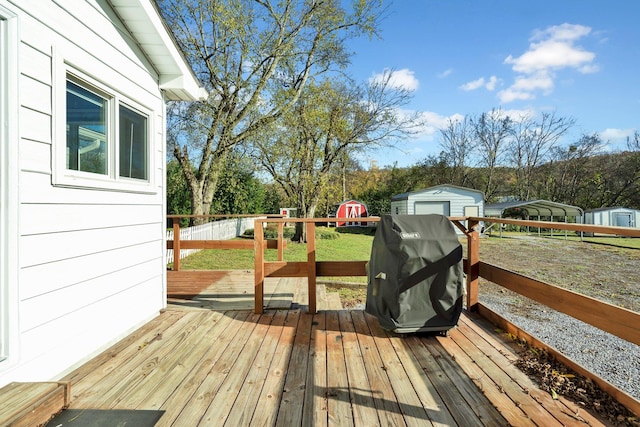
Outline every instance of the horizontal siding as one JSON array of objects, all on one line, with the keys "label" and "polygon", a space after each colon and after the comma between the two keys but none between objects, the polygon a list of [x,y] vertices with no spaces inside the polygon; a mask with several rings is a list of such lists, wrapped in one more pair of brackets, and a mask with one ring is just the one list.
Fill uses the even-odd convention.
[{"label": "horizontal siding", "polygon": [[19,80],[19,90],[20,106],[34,110],[50,117],[52,113],[51,85],[49,84],[43,83],[28,76],[22,75]]},{"label": "horizontal siding", "polygon": [[[114,24],[123,29],[124,25],[117,21],[116,15],[111,12],[107,16],[108,5],[97,6],[96,2],[82,1],[65,2],[62,7],[52,1],[30,0],[20,0],[18,6],[29,13],[20,21],[24,28],[22,35],[24,42],[42,52],[49,52],[52,46],[59,53],[68,54],[68,60],[106,83],[117,82],[117,88],[124,93],[134,93],[145,87],[153,88],[150,83],[157,81],[157,76],[151,76],[149,72],[152,68],[129,37],[123,31],[115,29]],[[148,90],[147,95],[156,96],[155,91]],[[82,20],[76,17],[82,15]]]},{"label": "horizontal siding", "polygon": [[[21,381],[40,381],[44,378],[55,379],[73,366],[89,359],[91,355],[107,348],[109,344],[123,337],[152,317],[162,297],[157,288],[157,277],[151,279],[105,299],[95,301],[79,310],[68,313],[54,322],[49,322],[22,334],[22,347],[23,363],[20,375]],[[73,361],[69,356],[74,354]]]},{"label": "horizontal siding", "polygon": [[97,253],[91,254],[76,258],[68,259],[37,265],[23,269],[21,273],[21,282],[20,297],[22,301],[85,282],[93,281],[97,278],[108,275],[114,271],[158,259],[158,253],[166,249],[163,241],[153,241]]},{"label": "horizontal siding", "polygon": [[404,200],[403,201],[391,202],[391,214],[396,214],[400,215],[407,214],[407,202],[408,201]]},{"label": "horizontal siding", "polygon": [[52,233],[121,227],[125,226],[146,225],[150,222],[157,222],[162,216],[162,205],[127,205],[121,204],[117,205],[81,204],[22,204],[20,211],[20,215],[22,222],[21,232],[23,236]]},{"label": "horizontal siding", "polygon": [[[87,255],[110,251],[135,245],[145,242],[150,242],[163,239],[164,224],[153,224],[86,230],[38,235],[23,236],[21,240],[20,254],[21,264],[23,268],[36,265],[81,257]],[[82,267],[79,260],[78,267]]]},{"label": "horizontal siding", "polygon": [[104,300],[126,291],[163,273],[162,259],[155,259],[143,263],[127,267],[96,278],[25,300],[20,303],[20,310],[23,320],[20,325],[22,332],[27,331],[47,323],[55,321],[60,318],[94,304],[98,301]]},{"label": "horizontal siding", "polygon": [[[43,143],[51,144],[52,127],[51,116],[47,114],[26,108],[21,107],[19,111],[19,131],[22,140],[26,139]],[[42,163],[50,162],[51,155],[49,154],[47,157],[39,159]]]},{"label": "horizontal siding", "polygon": [[51,163],[48,164],[42,161],[43,158],[49,158],[51,154],[51,145],[47,143],[31,140],[25,140],[23,139],[20,144],[19,161],[23,171],[33,172],[50,176],[51,174]]},{"label": "horizontal siding", "polygon": [[47,85],[51,84],[52,69],[51,52],[51,47],[50,45],[46,47],[46,51],[41,51],[30,45],[23,42],[21,45],[19,54],[20,68],[21,74],[29,77],[39,82]]},{"label": "horizontal siding", "polygon": [[414,193],[409,195],[408,202],[408,209],[410,214],[414,214],[415,204],[417,202],[430,201],[446,201],[450,202],[450,216],[464,216],[464,207],[467,206],[480,205],[480,216],[482,216],[484,204],[482,198],[482,194],[474,192],[469,192],[462,190],[456,191],[452,190],[446,191],[439,189],[435,191],[428,191],[420,193]]}]

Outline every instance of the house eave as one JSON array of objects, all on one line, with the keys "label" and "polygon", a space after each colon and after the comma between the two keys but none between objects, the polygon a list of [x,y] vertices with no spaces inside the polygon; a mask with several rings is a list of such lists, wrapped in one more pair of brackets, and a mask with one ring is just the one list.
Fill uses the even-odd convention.
[{"label": "house eave", "polygon": [[109,0],[111,5],[116,12],[158,73],[159,77],[159,86],[166,94],[166,99],[173,100],[193,101],[206,98],[207,93],[198,80],[178,47],[173,35],[167,27],[156,5],[154,0]]}]

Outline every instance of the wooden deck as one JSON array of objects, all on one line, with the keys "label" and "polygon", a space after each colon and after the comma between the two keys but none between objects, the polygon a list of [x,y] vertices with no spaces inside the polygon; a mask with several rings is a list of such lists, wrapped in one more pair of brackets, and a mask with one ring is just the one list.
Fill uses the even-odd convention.
[{"label": "wooden deck", "polygon": [[[64,378],[71,383],[71,409],[125,409],[164,411],[157,426],[269,426],[379,425],[502,426],[608,425],[577,405],[562,398],[555,400],[513,365],[517,357],[509,339],[496,334],[493,327],[477,317],[464,313],[457,328],[447,337],[420,335],[396,336],[381,329],[377,320],[361,311],[329,310],[312,315],[300,309],[267,309],[264,314],[255,314],[250,310],[216,310],[202,303],[190,305],[179,299],[157,318]],[[295,283],[288,282],[292,289],[270,293],[295,295]]]},{"label": "wooden deck", "polygon": [[[173,305],[185,307],[207,308],[214,310],[254,310],[254,271],[237,270],[196,271],[182,270],[184,271],[167,271],[168,301]],[[264,305],[266,309],[286,309],[308,307],[308,290],[306,278],[289,277],[291,278],[265,278]],[[319,310],[341,309],[338,293],[326,293],[324,285],[317,285],[316,290],[317,305]]]}]

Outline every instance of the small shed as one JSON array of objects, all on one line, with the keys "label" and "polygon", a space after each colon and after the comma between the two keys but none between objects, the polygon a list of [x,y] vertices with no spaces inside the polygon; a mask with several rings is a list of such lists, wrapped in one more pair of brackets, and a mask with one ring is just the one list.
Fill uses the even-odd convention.
[{"label": "small shed", "polygon": [[484,195],[481,191],[469,188],[451,185],[439,185],[416,191],[404,193],[392,196],[391,201],[391,214],[440,214],[448,216],[474,216],[478,217],[484,215]]},{"label": "small shed", "polygon": [[621,207],[604,207],[602,208],[592,209],[584,211],[583,223],[596,225],[607,226],[634,227],[640,227],[640,210]]},{"label": "small shed", "polygon": [[355,221],[343,222],[337,222],[336,227],[351,226],[367,226],[367,222],[356,221],[355,218],[369,217],[367,206],[362,202],[355,200],[350,200],[342,202],[336,206],[335,213],[335,218],[353,218]]}]

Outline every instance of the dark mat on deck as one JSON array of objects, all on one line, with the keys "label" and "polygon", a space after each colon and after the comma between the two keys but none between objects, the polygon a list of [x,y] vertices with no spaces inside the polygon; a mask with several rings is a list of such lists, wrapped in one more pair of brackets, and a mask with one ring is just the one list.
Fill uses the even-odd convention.
[{"label": "dark mat on deck", "polygon": [[63,411],[52,419],[46,426],[61,427],[71,426],[94,427],[113,427],[117,426],[146,427],[153,427],[164,413],[164,411],[144,410],[101,410],[87,409],[71,410],[72,409]]}]

